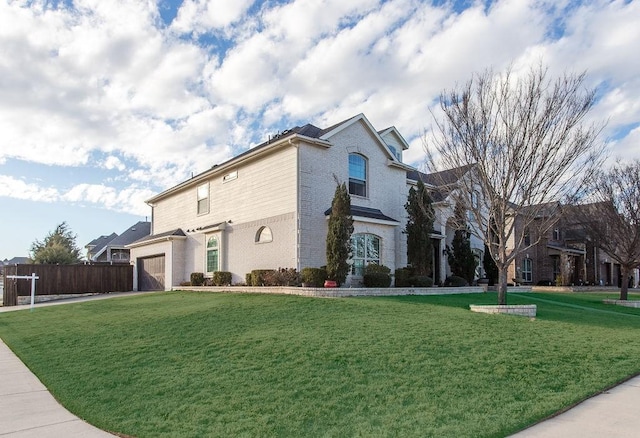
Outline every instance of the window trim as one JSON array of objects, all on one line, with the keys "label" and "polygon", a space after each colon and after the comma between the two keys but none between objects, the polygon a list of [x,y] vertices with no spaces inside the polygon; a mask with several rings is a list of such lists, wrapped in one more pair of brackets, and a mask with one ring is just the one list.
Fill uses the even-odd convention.
[{"label": "window trim", "polygon": [[521,270],[523,282],[527,283],[531,283],[532,282],[533,274],[533,266],[532,259],[527,257],[523,259],[522,260],[522,270]]},{"label": "window trim", "polygon": [[[207,182],[197,186],[196,190],[197,206],[197,214],[198,216],[210,213],[210,205],[209,201],[210,195],[210,187],[209,182]],[[203,203],[203,205],[206,205],[206,209],[201,210],[200,206],[202,201],[206,201],[206,204]],[[206,196],[203,196],[205,193],[206,190]]]},{"label": "window trim", "polygon": [[[220,271],[220,239],[218,235],[212,234],[214,235],[209,235],[205,237],[205,271],[207,275],[211,275],[215,272]],[[215,251],[216,255],[216,262],[217,266],[211,272],[209,269],[209,254],[210,250],[211,252]],[[211,241],[215,241],[215,247],[210,249],[209,244]]]},{"label": "window trim", "polygon": [[[368,161],[367,157],[359,153],[349,153],[348,171],[349,181],[349,185],[348,189],[349,195],[358,197],[367,198],[369,190],[368,189]],[[356,178],[352,176],[351,169],[351,156],[360,158],[363,162],[364,168],[364,179]],[[352,185],[352,182],[358,184],[358,187],[362,187],[364,194],[355,193],[351,189]]]},{"label": "window trim", "polygon": [[[351,256],[349,260],[351,266],[349,274],[351,275],[360,277],[364,274],[364,270],[368,264],[373,263],[382,264],[382,254],[383,240],[381,236],[371,233],[362,232],[364,233],[354,233],[351,237]],[[369,238],[374,238],[378,241],[377,250],[377,258],[369,258],[367,252],[368,247],[367,242]],[[355,257],[356,253],[355,243],[354,239],[360,236],[364,236],[364,257]],[[362,266],[356,267],[354,262],[357,260],[362,260]],[[363,273],[355,272],[361,269]]]},{"label": "window trim", "polygon": [[[255,238],[255,243],[258,244],[264,244],[273,242],[273,233],[270,227],[266,226],[261,226],[256,233]],[[263,238],[264,235],[264,240]]]}]

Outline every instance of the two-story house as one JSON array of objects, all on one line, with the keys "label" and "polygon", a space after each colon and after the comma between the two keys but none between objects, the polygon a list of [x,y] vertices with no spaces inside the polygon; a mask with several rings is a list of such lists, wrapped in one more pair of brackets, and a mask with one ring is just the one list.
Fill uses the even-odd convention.
[{"label": "two-story house", "polygon": [[381,263],[393,269],[406,266],[406,236],[402,233],[406,220],[405,204],[408,192],[407,173],[416,169],[402,162],[402,152],[409,147],[399,132],[393,127],[377,132],[366,117],[361,114],[324,129],[309,124],[286,131],[243,153],[151,198],[147,202],[152,208],[152,226],[150,235],[128,246],[135,267],[138,289],[168,289],[188,280],[191,272],[202,272],[209,276],[215,271],[231,271],[234,283],[244,281],[245,274],[255,269],[320,267],[326,263],[325,253],[328,215],[337,183],[348,184],[354,222],[352,270],[346,284],[359,284],[363,267],[370,263]]}]

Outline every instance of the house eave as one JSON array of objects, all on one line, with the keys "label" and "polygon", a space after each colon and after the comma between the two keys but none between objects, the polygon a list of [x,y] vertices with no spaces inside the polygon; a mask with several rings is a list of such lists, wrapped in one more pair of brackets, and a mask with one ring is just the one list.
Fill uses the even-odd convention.
[{"label": "house eave", "polygon": [[181,240],[185,240],[188,238],[185,236],[168,235],[170,236],[161,236],[156,238],[145,240],[141,242],[134,242],[125,246],[126,249],[129,249],[141,247],[156,243],[166,241]]}]

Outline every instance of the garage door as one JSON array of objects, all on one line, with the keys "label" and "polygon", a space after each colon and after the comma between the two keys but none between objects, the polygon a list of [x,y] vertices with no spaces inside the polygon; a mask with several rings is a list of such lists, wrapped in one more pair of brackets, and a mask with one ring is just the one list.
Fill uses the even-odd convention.
[{"label": "garage door", "polygon": [[144,291],[165,290],[165,254],[138,259],[138,290]]}]

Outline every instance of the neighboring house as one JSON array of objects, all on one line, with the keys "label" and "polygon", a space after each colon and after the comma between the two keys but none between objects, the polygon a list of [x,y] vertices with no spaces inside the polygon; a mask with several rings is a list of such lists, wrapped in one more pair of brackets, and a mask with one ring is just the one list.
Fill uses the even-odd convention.
[{"label": "neighboring house", "polygon": [[[570,211],[581,206],[563,206],[558,203],[549,203],[526,228],[517,224],[522,223],[522,218],[516,218],[516,236],[522,236],[525,245],[539,241],[519,255],[509,269],[509,280],[523,284],[600,285],[620,287],[621,279],[621,268],[608,254],[598,248],[587,238],[587,234],[580,222],[572,218],[578,217]],[[552,226],[543,228],[535,225],[539,222],[552,223]]]},{"label": "neighboring house", "polygon": [[136,268],[136,283],[139,288],[168,289],[190,279],[191,272],[201,272],[210,277],[214,271],[231,271],[234,283],[244,282],[246,274],[256,269],[320,267],[326,264],[325,253],[328,215],[337,183],[347,183],[350,194],[354,221],[352,270],[347,280],[347,285],[360,285],[364,267],[369,263],[384,264],[393,270],[406,265],[406,236],[402,233],[406,222],[405,204],[408,191],[407,172],[416,170],[402,162],[402,152],[409,146],[394,126],[377,132],[365,116],[361,114],[328,128],[323,129],[310,124],[288,130],[234,158],[157,195],[147,201],[153,210],[151,235],[128,246]]},{"label": "neighboring house", "polygon": [[106,245],[118,235],[114,232],[109,235],[103,235],[93,240],[86,245],[85,246],[86,251],[87,249],[86,258],[89,261],[96,261],[97,255],[103,253]]},{"label": "neighboring house", "polygon": [[128,228],[119,235],[115,233],[107,236],[101,236],[85,246],[87,250],[87,260],[93,262],[129,263],[130,259],[130,250],[125,246],[150,234],[151,222],[141,221]]},{"label": "neighboring house", "polygon": [[12,257],[14,258],[1,260],[0,263],[0,274],[4,274],[4,266],[14,265],[21,264],[31,264],[32,262],[30,258],[28,257]]}]

